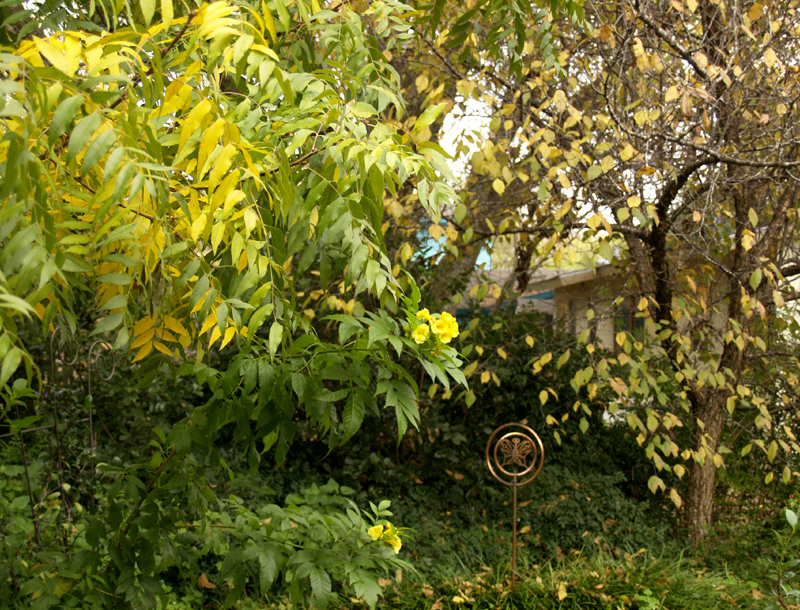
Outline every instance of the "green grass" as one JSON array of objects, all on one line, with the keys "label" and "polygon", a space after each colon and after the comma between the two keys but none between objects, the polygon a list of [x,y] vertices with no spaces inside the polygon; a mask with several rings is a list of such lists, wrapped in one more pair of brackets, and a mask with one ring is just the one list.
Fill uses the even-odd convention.
[{"label": "green grass", "polygon": [[[508,563],[447,577],[415,574],[397,574],[380,580],[384,594],[376,610],[697,610],[762,610],[771,600],[768,585],[744,581],[729,574],[712,572],[679,555],[675,557],[654,557],[643,549],[636,553],[625,553],[615,549],[595,549],[593,553],[576,552],[546,563],[518,566],[518,582],[512,590]],[[248,600],[235,607],[245,610],[298,610],[284,596],[271,601]],[[366,610],[368,606],[362,601],[343,596],[327,610]],[[183,602],[168,605],[169,610],[197,607]]]},{"label": "green grass", "polygon": [[413,578],[400,583],[385,581],[385,597],[380,606],[399,610],[426,609],[440,610],[468,608],[502,610],[614,610],[621,609],[654,610],[709,610],[739,608],[748,609],[762,608],[765,594],[758,590],[759,584],[742,581],[731,575],[713,573],[700,569],[684,558],[651,557],[644,551],[635,554],[600,552],[590,555],[576,552],[559,560],[537,565],[519,566],[519,578],[515,589],[510,588],[510,573],[507,566],[491,568],[435,582],[413,582]]}]

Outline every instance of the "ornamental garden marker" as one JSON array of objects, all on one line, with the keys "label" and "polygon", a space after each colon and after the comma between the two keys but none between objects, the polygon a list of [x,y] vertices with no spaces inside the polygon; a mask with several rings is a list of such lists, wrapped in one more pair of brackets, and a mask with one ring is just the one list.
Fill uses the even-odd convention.
[{"label": "ornamental garden marker", "polygon": [[542,469],[544,458],[544,448],[541,440],[534,430],[524,424],[510,423],[501,426],[492,433],[486,447],[486,459],[488,468],[496,480],[513,489],[512,548],[512,588],[516,582],[517,517],[517,489],[528,484],[536,478]]}]

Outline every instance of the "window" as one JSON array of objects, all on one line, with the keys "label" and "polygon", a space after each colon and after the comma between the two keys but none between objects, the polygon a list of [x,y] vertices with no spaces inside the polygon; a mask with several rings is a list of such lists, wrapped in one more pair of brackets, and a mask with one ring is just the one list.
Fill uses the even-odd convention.
[{"label": "window", "polygon": [[574,335],[576,331],[577,301],[571,299],[567,301],[559,301],[557,304],[556,316],[561,326]]},{"label": "window", "polygon": [[644,317],[637,317],[637,310],[635,306],[635,297],[632,296],[625,299],[618,307],[614,321],[614,335],[615,333],[614,347],[615,351],[619,349],[616,339],[616,334],[620,332],[630,332],[635,339],[641,340],[644,335]]}]

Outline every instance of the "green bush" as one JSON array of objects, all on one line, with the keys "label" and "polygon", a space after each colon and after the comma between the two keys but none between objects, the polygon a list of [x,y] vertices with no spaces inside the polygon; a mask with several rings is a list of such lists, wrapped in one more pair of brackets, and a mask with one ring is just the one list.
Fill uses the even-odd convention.
[{"label": "green bush", "polygon": [[[531,562],[544,561],[601,536],[607,544],[624,548],[656,547],[668,541],[675,515],[651,495],[645,484],[654,469],[630,435],[627,424],[603,420],[599,407],[592,416],[590,428],[583,433],[571,407],[577,397],[569,382],[578,369],[586,366],[586,352],[579,350],[574,336],[548,328],[538,313],[475,318],[457,347],[477,357],[476,344],[485,350],[481,366],[497,375],[501,385],[479,383],[479,371],[469,379],[477,400],[469,407],[455,397],[447,398],[420,370],[413,373],[422,380],[420,408],[423,414],[419,431],[410,430],[399,445],[390,418],[368,413],[361,434],[345,448],[328,453],[328,446],[311,438],[296,443],[284,464],[263,464],[259,476],[279,497],[313,481],[323,482],[329,476],[357,490],[359,501],[374,497],[391,497],[397,521],[413,528],[407,547],[422,574],[449,574],[454,570],[503,563],[510,555],[511,518],[510,491],[493,480],[485,465],[484,449],[492,429],[503,423],[523,420],[539,432],[545,447],[545,466],[537,480],[519,491],[520,525],[531,529],[521,536],[521,554]],[[573,356],[561,369],[547,374],[533,375],[531,361],[556,347],[572,347]],[[258,477],[236,491],[254,499],[259,496]],[[557,393],[543,405],[538,394],[548,386]],[[523,339],[528,333],[535,339],[532,350]],[[558,419],[557,427],[547,423],[548,416]],[[507,358],[499,357],[497,347],[505,350]],[[607,398],[599,394],[596,403]]]}]

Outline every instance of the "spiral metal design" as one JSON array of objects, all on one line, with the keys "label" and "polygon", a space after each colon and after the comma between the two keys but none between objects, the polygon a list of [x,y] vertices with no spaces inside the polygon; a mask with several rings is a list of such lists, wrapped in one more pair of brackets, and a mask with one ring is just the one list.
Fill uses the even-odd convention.
[{"label": "spiral metal design", "polygon": [[97,340],[90,346],[88,356],[88,365],[91,373],[92,370],[102,381],[109,381],[114,375],[116,368],[116,361],[115,354],[111,345],[107,342],[102,340]]},{"label": "spiral metal design", "polygon": [[542,442],[536,432],[526,425],[517,423],[510,423],[499,427],[492,434],[486,446],[486,459],[488,468],[495,479],[507,486],[521,487],[530,483],[537,477],[542,468],[544,460],[544,450]]},{"label": "spiral metal design", "polygon": [[49,341],[50,353],[51,369],[52,371],[57,359],[63,366],[72,366],[77,363],[80,353],[80,347],[75,337],[67,333],[63,333],[61,327],[56,327]]}]

